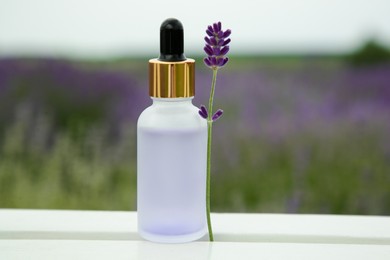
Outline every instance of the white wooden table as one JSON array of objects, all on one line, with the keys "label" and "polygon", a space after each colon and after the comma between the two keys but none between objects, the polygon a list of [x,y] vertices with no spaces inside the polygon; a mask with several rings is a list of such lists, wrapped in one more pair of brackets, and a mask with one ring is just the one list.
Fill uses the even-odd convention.
[{"label": "white wooden table", "polygon": [[301,215],[273,214],[212,214],[213,224],[216,242],[212,243],[208,242],[206,236],[200,241],[183,244],[158,244],[145,241],[139,237],[136,230],[137,221],[136,212],[91,211],[34,210],[0,209],[0,259],[153,259],[197,259],[240,259],[376,259],[390,259],[390,217],[370,216]]}]

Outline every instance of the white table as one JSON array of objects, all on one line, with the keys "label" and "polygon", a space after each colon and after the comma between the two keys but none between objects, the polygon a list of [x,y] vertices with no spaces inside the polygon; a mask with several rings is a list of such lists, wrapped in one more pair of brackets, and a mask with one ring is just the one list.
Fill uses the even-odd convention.
[{"label": "white table", "polygon": [[208,242],[206,236],[200,241],[183,244],[158,244],[145,241],[139,237],[136,230],[137,220],[135,212],[94,211],[36,210],[0,209],[0,259],[153,259],[222,259],[226,260],[233,259],[368,259],[390,259],[390,217],[370,216],[303,215],[273,214],[212,214],[213,224],[216,242],[212,243]]}]

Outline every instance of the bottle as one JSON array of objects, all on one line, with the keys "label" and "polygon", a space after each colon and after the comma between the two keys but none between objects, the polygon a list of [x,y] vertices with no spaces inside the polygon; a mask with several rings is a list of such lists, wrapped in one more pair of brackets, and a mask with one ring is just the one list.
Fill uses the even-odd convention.
[{"label": "bottle", "polygon": [[160,28],[160,58],[149,60],[149,93],[153,101],[152,105],[144,110],[139,117],[137,127],[137,195],[138,229],[140,236],[149,241],[165,243],[180,243],[196,240],[205,235],[207,229],[206,222],[206,196],[207,122],[199,116],[198,109],[191,103],[195,93],[195,61],[184,56],[184,46],[183,27],[180,21],[172,18],[164,21]]}]

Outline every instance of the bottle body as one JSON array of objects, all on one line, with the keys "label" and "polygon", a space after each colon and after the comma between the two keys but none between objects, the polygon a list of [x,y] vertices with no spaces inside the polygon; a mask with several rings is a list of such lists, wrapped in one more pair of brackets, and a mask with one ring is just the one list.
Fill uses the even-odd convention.
[{"label": "bottle body", "polygon": [[178,243],[196,240],[204,235],[207,229],[205,208],[206,196],[207,127],[207,122],[198,115],[198,109],[192,105],[191,98],[153,98],[153,105],[146,109],[139,117],[137,128],[137,195],[138,229],[141,236],[146,239],[156,242]]}]

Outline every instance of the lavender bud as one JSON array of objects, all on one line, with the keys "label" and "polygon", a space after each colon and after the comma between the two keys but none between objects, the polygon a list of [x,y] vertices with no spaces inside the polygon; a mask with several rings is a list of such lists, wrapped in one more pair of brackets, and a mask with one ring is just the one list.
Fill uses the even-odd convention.
[{"label": "lavender bud", "polygon": [[223,47],[224,41],[223,39],[219,39],[218,42],[218,44],[217,45],[221,47],[222,45]]},{"label": "lavender bud", "polygon": [[218,24],[216,23],[213,24],[214,33],[218,33],[219,31]]},{"label": "lavender bud", "polygon": [[203,60],[206,65],[207,66],[211,67],[212,65],[210,60],[209,57],[205,57],[207,58],[203,58],[205,59]]},{"label": "lavender bud", "polygon": [[230,36],[231,32],[231,30],[229,29],[227,30],[223,33],[223,38],[226,38]]},{"label": "lavender bud", "polygon": [[212,56],[213,54],[213,48],[210,47],[210,45],[205,45],[204,50],[208,56]]},{"label": "lavender bud", "polygon": [[220,47],[213,47],[213,54],[216,56],[220,56],[221,55],[220,52],[220,50],[221,52]]},{"label": "lavender bud", "polygon": [[207,116],[204,114],[203,113],[200,109],[198,112],[198,113],[202,118],[207,119]]},{"label": "lavender bud", "polygon": [[214,35],[213,32],[208,29],[207,28],[206,32],[209,37],[210,35],[210,37]]},{"label": "lavender bud", "polygon": [[226,64],[229,60],[228,56],[227,58],[226,56],[223,60],[223,62],[221,66],[221,67],[225,65],[226,65]]},{"label": "lavender bud", "polygon": [[206,35],[204,39],[207,44],[211,45],[211,41],[210,40]]},{"label": "lavender bud", "polygon": [[198,110],[199,115],[205,119],[207,119],[208,115],[208,113],[206,107],[203,105],[201,105],[199,112]]},{"label": "lavender bud", "polygon": [[222,116],[223,112],[223,110],[219,109],[218,109],[212,117],[212,121],[216,121],[217,120]]},{"label": "lavender bud", "polygon": [[226,46],[222,48],[220,52],[220,55],[224,56],[225,55],[228,53],[230,48],[228,47],[230,46]]},{"label": "lavender bud", "polygon": [[217,64],[217,60],[215,56],[212,56],[210,61],[211,61],[212,66],[216,66]]},{"label": "lavender bud", "polygon": [[226,39],[223,44],[222,46],[225,46],[230,43],[231,39],[229,38],[230,39]]},{"label": "lavender bud", "polygon": [[218,31],[221,31],[222,29],[222,25],[220,21],[217,23],[218,27]]},{"label": "lavender bud", "polygon": [[217,45],[217,41],[216,41],[215,37],[211,37],[210,39],[211,45]]}]

